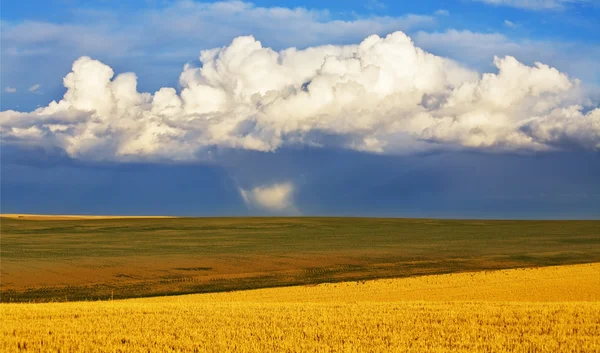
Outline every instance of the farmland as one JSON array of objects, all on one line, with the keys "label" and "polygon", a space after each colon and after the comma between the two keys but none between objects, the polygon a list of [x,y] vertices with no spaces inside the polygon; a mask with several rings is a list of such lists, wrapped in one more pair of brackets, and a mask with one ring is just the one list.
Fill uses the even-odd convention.
[{"label": "farmland", "polygon": [[2,302],[91,300],[196,293],[382,278],[391,278],[485,270],[598,262],[600,258],[600,221],[515,221],[404,219],[302,218],[101,218],[2,217],[1,222],[0,273]]},{"label": "farmland", "polygon": [[0,349],[5,352],[67,352],[78,351],[101,352],[105,351],[122,352],[258,352],[262,351],[295,352],[305,351],[336,352],[600,352],[600,263],[577,265],[424,276],[420,277],[337,283],[295,287],[258,289],[246,291],[108,301],[84,302],[20,304],[1,304]]}]

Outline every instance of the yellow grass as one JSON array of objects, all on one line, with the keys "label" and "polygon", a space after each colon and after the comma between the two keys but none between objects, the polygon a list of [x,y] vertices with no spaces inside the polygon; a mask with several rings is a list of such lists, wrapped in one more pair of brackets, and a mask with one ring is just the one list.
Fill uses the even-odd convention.
[{"label": "yellow grass", "polygon": [[117,301],[37,304],[1,304],[0,350],[5,352],[26,351],[156,352],[177,351],[218,352],[235,351],[298,352],[302,351],[337,352],[600,352],[600,263],[546,268],[432,276],[416,278],[354,282],[303,287],[277,288],[240,292],[137,299]]},{"label": "yellow grass", "polygon": [[[342,301],[353,302],[358,301],[381,302],[416,301],[486,301],[541,302],[586,301],[600,301],[600,262],[591,264],[571,265],[526,269],[518,269],[424,276],[399,279],[384,279],[359,282],[348,282],[307,286],[262,289],[256,290],[175,297],[187,302],[194,301],[210,302],[214,301],[273,302],[337,302]],[[174,300],[167,297],[144,299],[150,301]]]}]

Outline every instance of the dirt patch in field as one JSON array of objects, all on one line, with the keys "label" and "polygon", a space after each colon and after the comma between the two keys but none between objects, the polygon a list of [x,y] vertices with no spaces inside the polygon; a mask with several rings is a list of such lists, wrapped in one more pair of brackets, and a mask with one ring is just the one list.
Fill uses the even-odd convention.
[{"label": "dirt patch in field", "polygon": [[2,301],[30,301],[102,299],[110,297],[121,298],[177,294],[211,292],[280,286],[381,278],[404,277],[482,269],[495,269],[519,266],[517,262],[501,262],[482,259],[467,259],[408,261],[389,255],[379,254],[375,259],[364,256],[331,254],[271,256],[225,256],[194,258],[184,258],[173,256],[152,259],[141,257],[99,259],[82,259],[68,262],[40,261],[2,262]]}]

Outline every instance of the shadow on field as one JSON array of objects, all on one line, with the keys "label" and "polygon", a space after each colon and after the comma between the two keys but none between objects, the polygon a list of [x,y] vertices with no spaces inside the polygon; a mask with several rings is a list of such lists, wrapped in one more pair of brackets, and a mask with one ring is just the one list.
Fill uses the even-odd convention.
[{"label": "shadow on field", "polygon": [[600,261],[600,221],[481,221],[409,219],[317,218],[175,218],[171,219],[40,220],[2,219],[1,278],[1,301],[6,302],[95,300],[227,291],[330,282],[349,281],[523,267],[549,266]]}]

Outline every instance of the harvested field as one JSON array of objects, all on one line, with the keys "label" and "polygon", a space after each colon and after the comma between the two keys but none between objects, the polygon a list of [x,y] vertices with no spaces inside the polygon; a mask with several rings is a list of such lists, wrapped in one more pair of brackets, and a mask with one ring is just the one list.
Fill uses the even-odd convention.
[{"label": "harvested field", "polygon": [[580,265],[456,274],[387,280],[380,280],[234,292],[94,302],[19,304],[0,304],[3,322],[0,331],[2,352],[67,352],[72,351],[113,352],[259,352],[263,351],[316,352],[575,352],[599,352],[600,346],[600,264]]}]

